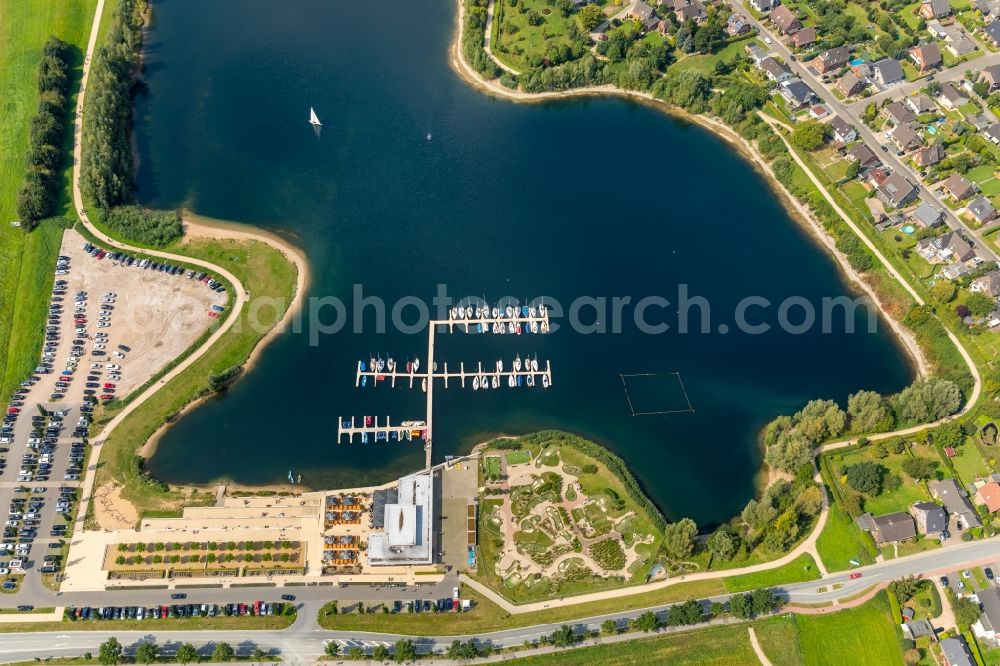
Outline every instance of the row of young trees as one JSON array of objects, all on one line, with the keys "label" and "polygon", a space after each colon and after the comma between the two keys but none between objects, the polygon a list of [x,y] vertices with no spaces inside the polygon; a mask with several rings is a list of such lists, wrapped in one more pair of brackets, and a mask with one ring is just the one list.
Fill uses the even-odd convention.
[{"label": "row of young trees", "polygon": [[[137,645],[132,657],[126,657],[123,644],[116,638],[111,636],[99,646],[98,661],[104,666],[111,666],[127,663],[152,664],[162,659],[160,646],[152,640],[145,640]],[[237,658],[236,650],[227,642],[214,643],[210,656],[204,657],[192,643],[183,643],[177,646],[172,662],[183,664],[196,663],[205,661],[218,662],[231,662]],[[268,654],[256,647],[249,655],[251,661],[260,663],[268,659]],[[93,654],[87,653],[83,656],[88,662],[93,658]]]},{"label": "row of young trees", "polygon": [[70,68],[70,48],[66,43],[53,36],[43,46],[41,59],[37,68],[38,109],[31,121],[29,136],[29,151],[27,157],[27,167],[22,186],[17,195],[16,209],[23,230],[29,231],[37,225],[38,221],[53,214],[59,195],[61,168],[65,160],[65,144]]}]

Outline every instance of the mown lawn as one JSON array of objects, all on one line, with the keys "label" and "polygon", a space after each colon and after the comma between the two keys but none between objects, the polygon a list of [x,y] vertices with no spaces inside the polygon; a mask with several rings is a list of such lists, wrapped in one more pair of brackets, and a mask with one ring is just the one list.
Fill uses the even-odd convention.
[{"label": "mown lawn", "polygon": [[[42,46],[50,36],[55,35],[73,46],[73,78],[69,84],[73,93],[68,106],[74,109],[81,64],[97,0],[75,0],[71,2],[54,2],[50,0],[0,0],[0,90],[3,121],[0,125],[0,398],[5,399],[36,364],[41,344],[38,333],[45,319],[46,303],[43,297],[52,286],[52,273],[64,226],[60,219],[48,220],[30,234],[11,226],[10,222],[17,219],[15,201],[23,179],[28,142],[29,123],[37,108],[36,69]],[[72,214],[69,192],[69,163],[65,162],[64,188],[56,214]]]},{"label": "mown lawn", "polygon": [[759,663],[751,646],[746,624],[720,626],[694,630],[686,632],[566,651],[560,651],[550,654],[513,660],[515,664],[527,666],[579,666],[595,664],[606,666],[619,666],[644,664],[741,665]]},{"label": "mown lawn", "polygon": [[732,592],[746,591],[764,587],[769,587],[784,584],[817,580],[820,576],[815,562],[811,555],[804,553],[793,561],[781,567],[750,574],[739,575],[724,578],[727,591]]},{"label": "mown lawn", "polygon": [[794,620],[787,615],[765,619],[754,624],[754,630],[761,648],[773,666],[797,666],[803,664],[803,657],[797,629]]},{"label": "mown lawn", "polygon": [[231,616],[176,618],[136,620],[89,620],[16,623],[0,623],[0,633],[40,632],[45,631],[152,631],[209,630],[227,631],[252,630],[279,630],[289,627],[295,620],[295,612],[288,615],[252,616]]},{"label": "mown lawn", "polygon": [[813,615],[798,615],[795,617],[805,665],[818,665],[851,664],[855,666],[886,666],[903,663],[899,640],[899,629],[894,625],[890,615],[886,593],[881,591],[872,601],[858,607],[829,614]]},{"label": "mown lawn", "polygon": [[817,550],[827,571],[841,571],[851,568],[850,560],[854,559],[865,565],[874,564],[874,544],[869,536],[860,529],[836,503],[831,506],[827,522],[817,541]]},{"label": "mown lawn", "polygon": [[719,51],[713,54],[703,55],[687,55],[670,67],[675,70],[694,70],[704,74],[713,74],[716,62],[729,61],[736,55],[744,53],[745,46],[752,43],[766,49],[765,45],[758,40],[740,40],[729,44]]}]

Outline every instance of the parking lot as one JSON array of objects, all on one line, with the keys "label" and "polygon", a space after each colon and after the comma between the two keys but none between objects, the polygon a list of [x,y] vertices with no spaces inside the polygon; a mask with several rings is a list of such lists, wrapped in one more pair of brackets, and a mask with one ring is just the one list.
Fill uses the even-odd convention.
[{"label": "parking lot", "polygon": [[225,309],[226,290],[211,278],[173,266],[161,266],[148,260],[111,254],[89,245],[81,235],[71,230],[65,233],[54,277],[41,357],[32,375],[25,379],[7,406],[0,435],[0,510],[5,511],[3,537],[0,543],[0,587],[8,591],[16,587],[18,575],[34,568],[48,574],[62,570],[63,542],[77,508],[82,477],[87,467],[89,426],[98,404],[126,396],[193,343]]}]

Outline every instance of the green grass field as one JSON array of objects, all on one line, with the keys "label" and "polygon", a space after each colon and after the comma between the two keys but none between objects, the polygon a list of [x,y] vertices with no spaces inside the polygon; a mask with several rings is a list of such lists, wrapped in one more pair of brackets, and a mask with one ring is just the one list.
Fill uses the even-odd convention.
[{"label": "green grass field", "polygon": [[814,560],[811,555],[805,553],[784,566],[755,573],[728,577],[724,579],[727,591],[731,592],[746,591],[758,588],[790,583],[817,580],[820,576]]},{"label": "green grass field", "polygon": [[[69,107],[73,108],[83,54],[97,0],[75,0],[71,2],[53,2],[49,0],[0,0],[0,88],[3,92],[2,105],[3,122],[0,126],[0,342],[0,398],[5,398],[36,364],[42,338],[36,335],[44,321],[46,304],[43,296],[51,287],[53,269],[63,229],[59,220],[46,221],[29,235],[9,224],[17,218],[15,206],[16,196],[22,182],[28,145],[29,122],[36,110],[37,100],[35,70],[40,57],[40,49],[50,36],[55,35],[73,46],[73,79],[70,84],[73,93]],[[69,192],[70,169],[66,168],[64,177],[65,187],[57,212],[72,214]]]},{"label": "green grass field", "polygon": [[871,601],[859,607],[823,615],[799,615],[795,618],[805,665],[851,664],[855,666],[888,666],[892,664],[903,664],[899,641],[899,630],[892,621],[885,591],[881,592]]},{"label": "green grass field", "polygon": [[558,651],[548,655],[512,660],[515,664],[527,666],[580,666],[600,663],[604,666],[619,666],[645,664],[690,664],[723,666],[759,663],[750,644],[747,626],[742,624],[733,626],[720,626],[663,636],[584,648],[570,651]]},{"label": "green grass field", "polygon": [[832,504],[825,528],[817,540],[817,550],[827,571],[841,571],[851,568],[850,560],[854,559],[865,565],[874,563],[874,542],[843,511],[837,504]]},{"label": "green grass field", "polygon": [[0,633],[40,632],[49,631],[124,631],[207,630],[233,631],[242,630],[273,630],[286,628],[292,624],[296,617],[294,613],[289,615],[251,616],[230,617],[224,616],[210,617],[173,618],[150,620],[59,621],[16,623],[0,623]]},{"label": "green grass field", "polygon": [[524,449],[526,450],[512,451],[506,452],[506,460],[508,465],[512,465],[523,464],[531,461],[532,458],[530,450]]}]

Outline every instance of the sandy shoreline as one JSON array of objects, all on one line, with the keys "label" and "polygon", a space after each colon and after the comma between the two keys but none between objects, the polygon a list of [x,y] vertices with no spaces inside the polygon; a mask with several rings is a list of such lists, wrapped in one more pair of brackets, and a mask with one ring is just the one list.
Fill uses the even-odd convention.
[{"label": "sandy shoreline", "polygon": [[582,96],[591,97],[609,96],[623,98],[645,104],[668,114],[709,130],[736,149],[754,168],[764,175],[766,180],[792,218],[802,224],[816,242],[833,255],[842,273],[854,287],[868,297],[880,313],[908,355],[914,371],[919,378],[929,377],[929,363],[912,334],[893,317],[886,306],[879,300],[875,291],[848,262],[846,256],[837,250],[833,239],[809,210],[789,193],[774,175],[770,165],[748,141],[722,122],[706,116],[692,114],[656,98],[648,93],[621,89],[611,84],[586,87],[565,91],[530,93],[509,89],[495,81],[487,81],[467,63],[461,49],[461,43],[465,9],[463,0],[458,0],[457,22],[451,46],[450,62],[454,70],[472,86],[487,94],[518,102],[537,103]]},{"label": "sandy shoreline", "polygon": [[[184,244],[194,239],[253,240],[267,244],[277,250],[296,267],[296,282],[293,292],[293,297],[281,320],[259,340],[242,366],[243,370],[237,381],[246,375],[253,367],[268,344],[287,329],[290,323],[303,307],[310,276],[308,262],[303,251],[273,232],[243,224],[200,216],[185,209],[181,214],[184,230]],[[148,459],[154,454],[159,442],[168,429],[186,415],[214,396],[206,395],[189,402],[168,422],[163,424],[137,451],[137,455]],[[219,484],[170,484],[171,488],[194,488],[202,490],[214,487]],[[253,486],[254,490],[288,490],[299,486]]]}]

